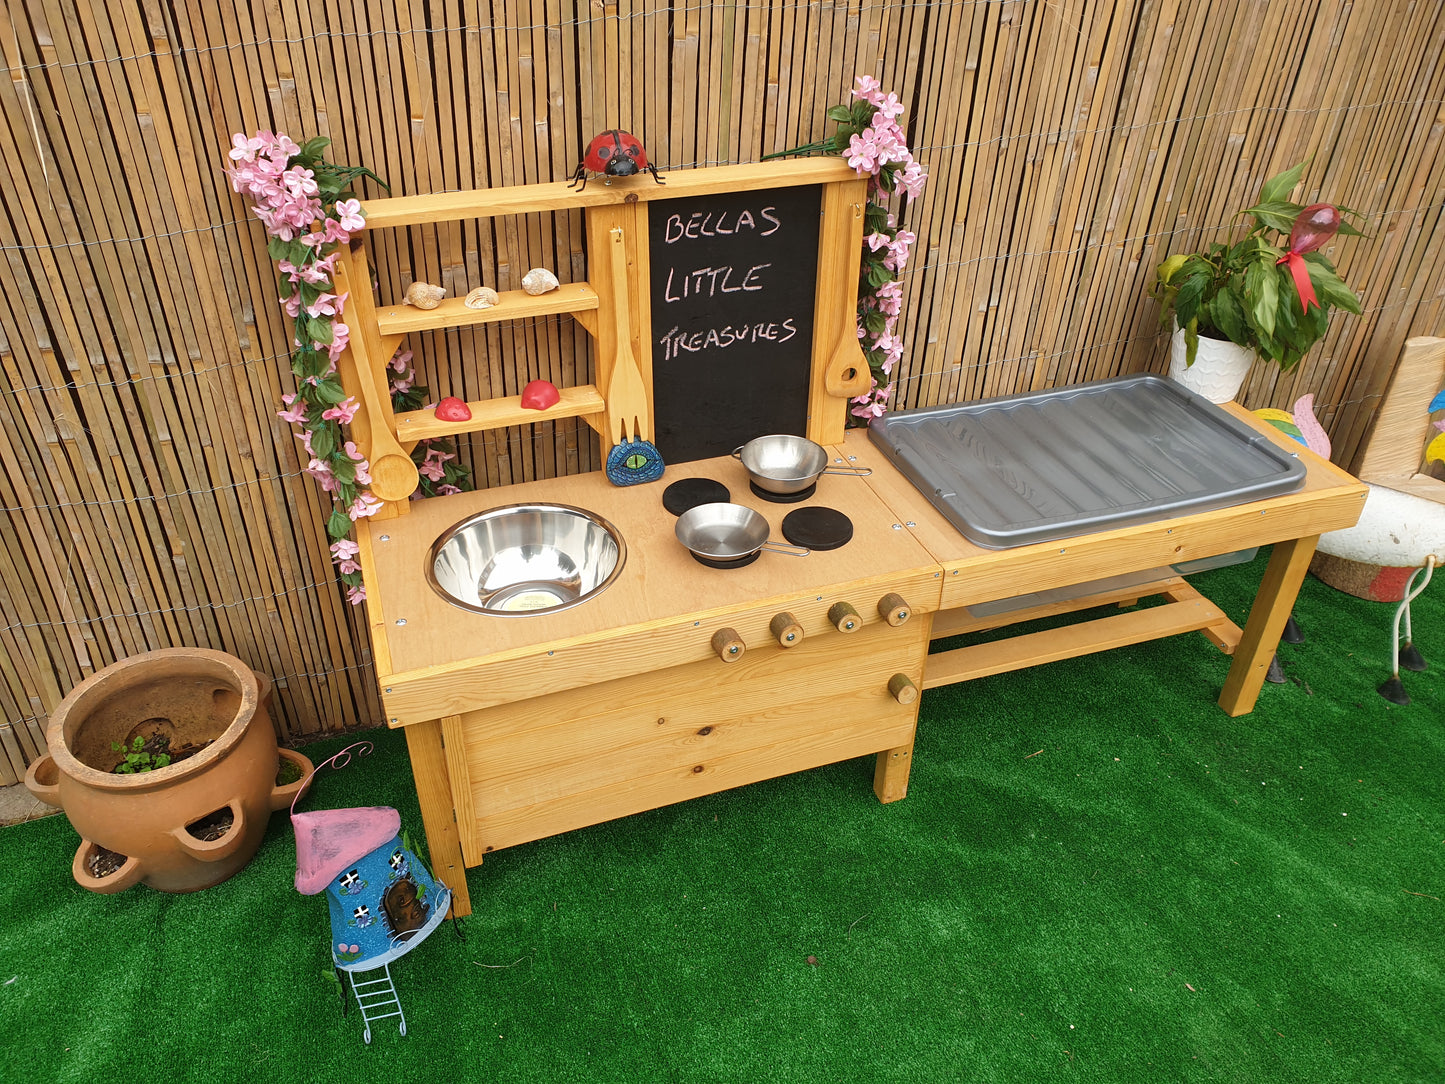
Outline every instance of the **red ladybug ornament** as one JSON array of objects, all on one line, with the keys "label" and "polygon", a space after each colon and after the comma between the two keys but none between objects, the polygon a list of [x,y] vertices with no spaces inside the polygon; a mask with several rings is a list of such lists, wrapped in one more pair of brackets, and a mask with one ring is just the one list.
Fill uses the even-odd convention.
[{"label": "red ladybug ornament", "polygon": [[655,167],[648,162],[646,151],[639,139],[630,133],[616,129],[601,132],[591,140],[568,186],[580,185],[578,191],[584,191],[589,175],[602,174],[610,185],[612,177],[632,176],[643,170],[649,171],[658,184],[665,183]]}]

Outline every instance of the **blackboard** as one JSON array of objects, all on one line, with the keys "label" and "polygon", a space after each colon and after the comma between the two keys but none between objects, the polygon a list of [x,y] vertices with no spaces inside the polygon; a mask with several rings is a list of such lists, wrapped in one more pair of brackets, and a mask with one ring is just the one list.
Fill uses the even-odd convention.
[{"label": "blackboard", "polygon": [[653,201],[649,204],[651,328],[655,442],[665,463],[679,463],[726,454],[754,437],[771,433],[807,434],[822,189],[815,185]]}]

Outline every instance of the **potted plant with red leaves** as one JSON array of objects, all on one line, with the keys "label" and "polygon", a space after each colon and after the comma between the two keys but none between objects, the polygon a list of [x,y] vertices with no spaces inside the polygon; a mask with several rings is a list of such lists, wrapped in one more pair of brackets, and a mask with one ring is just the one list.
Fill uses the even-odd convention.
[{"label": "potted plant with red leaves", "polygon": [[[1337,234],[1360,235],[1342,216],[1358,213],[1325,202],[1303,207],[1287,198],[1303,176],[1303,162],[1266,180],[1256,204],[1239,213],[1253,221],[1244,236],[1232,244],[1214,242],[1199,252],[1172,255],[1159,264],[1151,293],[1161,304],[1161,322],[1174,325],[1170,375],[1219,403],[1234,398],[1256,356],[1272,361],[1288,373],[1325,333],[1332,307],[1360,315],[1360,299],[1340,278],[1331,260],[1319,249]],[[1214,355],[1234,352],[1234,375],[1213,379],[1206,372]]]}]

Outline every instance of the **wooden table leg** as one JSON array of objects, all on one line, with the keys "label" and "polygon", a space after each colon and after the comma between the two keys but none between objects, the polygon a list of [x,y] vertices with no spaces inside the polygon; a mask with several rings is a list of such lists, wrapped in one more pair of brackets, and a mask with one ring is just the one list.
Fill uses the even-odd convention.
[{"label": "wooden table leg", "polygon": [[462,918],[472,913],[458,829],[454,819],[452,798],[440,720],[431,720],[424,723],[409,725],[404,728],[427,841],[432,873],[452,891],[452,915]]},{"label": "wooden table leg", "polygon": [[1252,712],[1271,661],[1320,537],[1316,535],[1275,544],[1218,702],[1228,715],[1235,717]]},{"label": "wooden table leg", "polygon": [[906,796],[911,763],[913,743],[878,753],[875,768],[874,790],[880,802],[887,803],[899,800]]}]

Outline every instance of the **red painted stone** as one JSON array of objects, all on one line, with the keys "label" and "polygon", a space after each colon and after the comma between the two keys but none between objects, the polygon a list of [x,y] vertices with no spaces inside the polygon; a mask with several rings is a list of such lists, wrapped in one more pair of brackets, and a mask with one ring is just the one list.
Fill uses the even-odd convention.
[{"label": "red painted stone", "polygon": [[540,410],[545,410],[558,402],[561,396],[555,385],[546,380],[533,380],[526,385],[521,395],[520,404],[524,408]]},{"label": "red painted stone", "polygon": [[448,396],[442,399],[435,408],[435,415],[438,420],[453,422],[460,422],[470,420],[473,415],[466,403],[455,397]]}]

